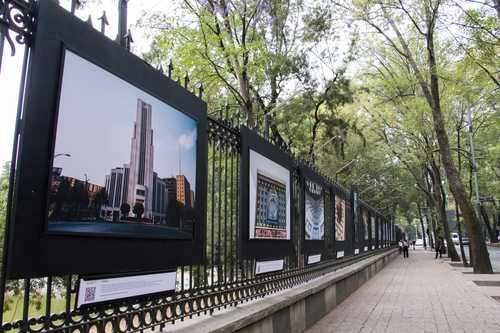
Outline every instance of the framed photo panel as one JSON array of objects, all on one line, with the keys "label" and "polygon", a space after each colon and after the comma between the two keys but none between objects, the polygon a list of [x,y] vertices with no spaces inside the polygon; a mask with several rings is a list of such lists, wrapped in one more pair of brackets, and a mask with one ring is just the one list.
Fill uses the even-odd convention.
[{"label": "framed photo panel", "polygon": [[365,209],[363,209],[362,212],[363,227],[364,233],[364,241],[368,241],[369,237],[369,232],[368,215],[368,211]]},{"label": "framed photo panel", "polygon": [[242,125],[241,132],[242,159],[240,166],[240,188],[241,222],[240,235],[241,245],[240,250],[243,257],[248,258],[265,259],[282,258],[292,253],[293,249],[292,239],[293,213],[293,181],[292,176],[294,165],[292,158],[287,154],[261,137],[256,133]]},{"label": "framed photo panel", "polygon": [[36,23],[37,43],[33,46],[29,66],[24,113],[17,165],[14,198],[15,206],[9,223],[8,274],[9,278],[20,278],[72,274],[114,274],[165,270],[201,261],[204,254],[206,203],[207,127],[206,104],[197,97],[53,2],[40,1]]},{"label": "framed photo panel", "polygon": [[307,166],[301,166],[300,170],[302,185],[301,209],[303,220],[303,236],[304,243],[303,250],[305,255],[312,255],[319,254],[324,250],[325,240],[326,206],[325,198],[326,191],[329,191],[329,186],[325,184],[323,178],[317,174]]},{"label": "framed photo panel", "polygon": [[346,203],[345,199],[341,196],[335,195],[335,242],[341,242],[345,241],[347,232],[346,227]]}]

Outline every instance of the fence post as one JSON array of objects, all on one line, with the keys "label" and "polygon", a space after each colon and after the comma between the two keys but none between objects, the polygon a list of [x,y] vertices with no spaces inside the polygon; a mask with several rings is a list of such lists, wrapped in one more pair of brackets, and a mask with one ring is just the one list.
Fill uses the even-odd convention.
[{"label": "fence post", "polygon": [[118,29],[117,42],[123,47],[127,47],[127,10],[128,0],[119,0],[118,5]]}]

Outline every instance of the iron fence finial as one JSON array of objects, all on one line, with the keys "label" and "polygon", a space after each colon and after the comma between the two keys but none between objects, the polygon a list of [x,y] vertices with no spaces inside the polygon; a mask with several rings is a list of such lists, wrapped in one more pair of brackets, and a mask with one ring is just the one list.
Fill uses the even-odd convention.
[{"label": "iron fence finial", "polygon": [[130,50],[131,44],[134,42],[130,29],[127,32],[126,36],[125,34],[126,46],[127,50],[131,51]]},{"label": "iron fence finial", "polygon": [[90,14],[89,13],[88,20],[87,18],[86,22],[90,27],[93,27],[92,20],[92,18]]},{"label": "iron fence finial", "polygon": [[187,89],[188,87],[189,81],[190,81],[188,73],[186,72],[184,79],[184,88]]},{"label": "iron fence finial", "polygon": [[105,27],[110,24],[109,23],[106,15],[106,11],[104,9],[103,12],[101,16],[97,19],[101,21],[101,33],[105,34]]},{"label": "iron fence finial", "polygon": [[204,96],[203,95],[204,90],[203,83],[200,83],[199,90],[199,97],[200,99]]},{"label": "iron fence finial", "polygon": [[171,78],[171,75],[174,68],[174,67],[171,59],[168,66],[168,77]]}]

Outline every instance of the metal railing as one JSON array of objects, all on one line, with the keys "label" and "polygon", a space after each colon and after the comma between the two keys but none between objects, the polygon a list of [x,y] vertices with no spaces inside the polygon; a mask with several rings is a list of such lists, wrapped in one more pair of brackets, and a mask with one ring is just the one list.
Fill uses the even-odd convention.
[{"label": "metal railing", "polygon": [[[75,307],[76,287],[78,276],[50,276],[40,279],[6,280],[3,268],[0,282],[2,311],[0,319],[1,332],[136,332],[148,329],[161,328],[170,323],[256,299],[302,283],[379,251],[383,244],[388,246],[395,232],[386,230],[386,240],[372,239],[365,242],[371,248],[356,257],[349,253],[342,259],[336,259],[336,251],[340,249],[334,238],[333,223],[327,223],[326,236],[321,263],[310,266],[305,265],[301,247],[303,236],[298,200],[301,189],[298,171],[293,171],[294,211],[293,238],[294,250],[285,260],[285,269],[280,272],[255,276],[255,260],[242,260],[238,254],[240,178],[240,139],[239,126],[247,121],[236,111],[225,107],[209,117],[208,136],[209,141],[207,211],[206,256],[203,264],[179,267],[177,271],[177,288],[175,293],[169,296],[158,296],[146,298],[138,302],[127,301],[80,310]],[[25,45],[24,59],[21,77],[25,77],[30,44],[34,38],[32,28],[34,20],[33,9],[36,3],[31,0],[0,0],[0,56],[3,52],[4,40],[15,52],[16,43]],[[130,46],[129,34],[126,29],[126,1],[120,1],[120,21],[119,41],[125,48]],[[263,129],[253,128],[271,143],[286,151],[288,147],[279,136],[266,133],[269,129],[265,125]],[[334,220],[334,202],[333,193],[326,193],[326,221]],[[347,199],[350,192],[326,176],[322,176],[337,192]],[[22,100],[24,89],[24,79],[22,79],[20,91],[18,121],[22,112]],[[353,248],[355,236],[347,238],[343,248]],[[11,182],[12,186],[16,157],[15,151],[12,157]],[[362,223],[353,219],[352,214],[347,214],[346,223]],[[305,164],[314,169],[308,162],[297,159],[297,164]],[[72,1],[72,11],[76,8],[77,1]],[[14,146],[16,147],[18,135],[16,130]],[[366,203],[360,202],[363,207],[370,208]],[[189,89],[187,77],[185,87]],[[172,75],[170,67],[167,75]]]}]

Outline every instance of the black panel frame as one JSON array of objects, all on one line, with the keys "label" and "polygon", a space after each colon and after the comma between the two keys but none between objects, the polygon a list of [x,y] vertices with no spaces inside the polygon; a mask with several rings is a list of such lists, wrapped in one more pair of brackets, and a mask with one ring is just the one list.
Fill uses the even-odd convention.
[{"label": "black panel frame", "polygon": [[[293,244],[295,216],[294,197],[294,187],[293,174],[296,168],[295,163],[291,156],[266,140],[257,133],[245,126],[241,126],[240,130],[241,144],[240,183],[240,218],[239,239],[240,241],[239,250],[241,258],[248,259],[267,260],[280,259],[293,254],[294,248]],[[250,225],[249,203],[250,173],[250,149],[285,168],[289,170],[290,174],[290,239],[250,239],[249,225]]]},{"label": "black panel frame", "polygon": [[[177,266],[198,263],[203,260],[205,248],[207,167],[208,156],[206,103],[143,61],[66,11],[55,2],[45,0],[36,3],[36,16],[35,37],[30,58],[23,118],[19,125],[20,131],[19,149],[13,198],[12,212],[9,222],[9,238],[7,260],[7,278],[27,278],[51,275],[82,274],[124,274],[173,269]],[[59,98],[60,77],[64,48],[69,49],[89,61],[195,119],[198,123],[197,134],[196,211],[197,215],[192,240],[181,240],[65,235],[55,235],[46,233],[48,187],[55,140],[55,131]]]},{"label": "black panel frame", "polygon": [[305,240],[305,195],[306,191],[305,187],[305,183],[307,179],[322,186],[323,187],[324,209],[324,224],[331,223],[334,221],[328,221],[326,209],[327,209],[326,197],[325,193],[330,190],[330,185],[324,178],[309,167],[304,165],[300,165],[299,170],[301,178],[300,181],[301,191],[300,204],[301,220],[302,240],[303,244],[302,251],[306,259],[308,255],[325,254],[326,246],[326,226],[324,229],[325,232],[323,240]]}]

